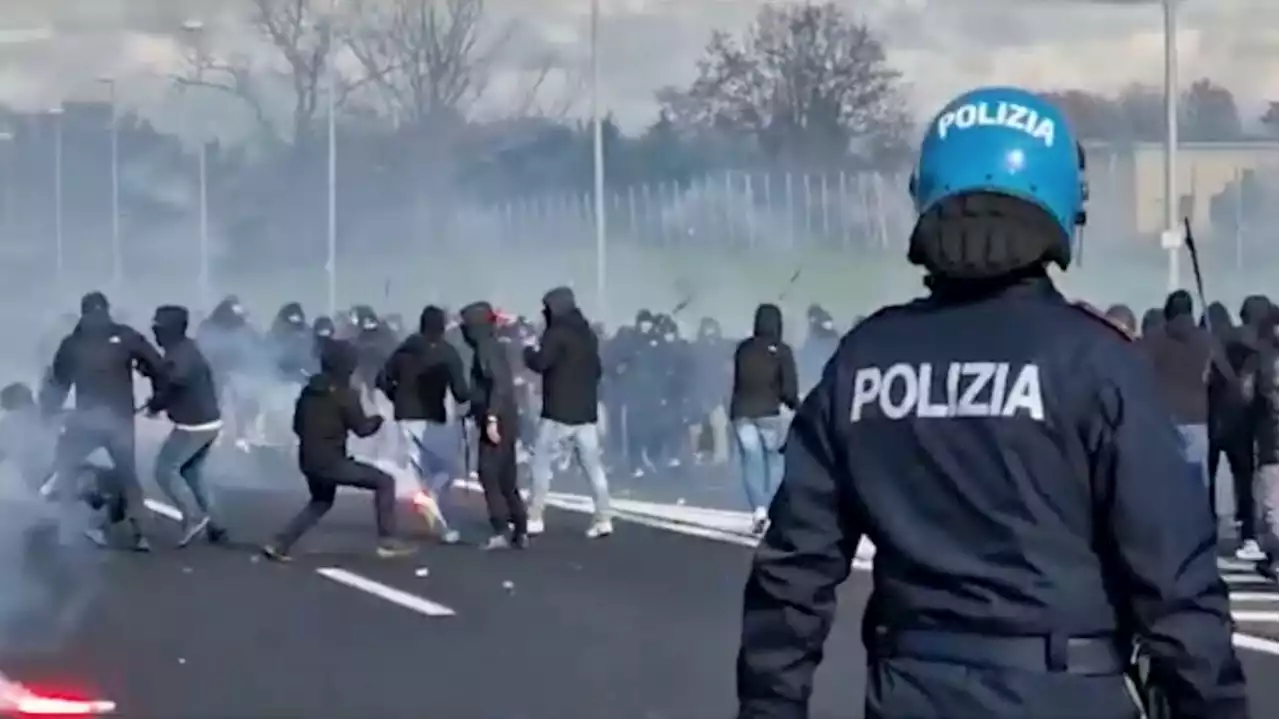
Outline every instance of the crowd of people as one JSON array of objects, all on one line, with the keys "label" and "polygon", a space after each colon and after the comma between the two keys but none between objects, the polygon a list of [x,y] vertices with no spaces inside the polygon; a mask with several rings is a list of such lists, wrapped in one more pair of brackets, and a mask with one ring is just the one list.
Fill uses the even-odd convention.
[{"label": "crowd of people", "polygon": [[[642,312],[611,334],[585,318],[567,287],[547,292],[540,319],[511,316],[480,303],[459,314],[432,305],[422,309],[416,331],[406,331],[401,317],[360,304],[336,316],[309,317],[299,302],[284,303],[266,328],[257,328],[236,296],[227,296],[188,336],[189,314],[183,307],[161,306],[152,320],[156,349],[142,335],[112,320],[105,296],[86,294],[80,319],[53,355],[39,398],[21,382],[5,387],[0,402],[10,415],[0,451],[26,463],[25,473],[43,479],[66,474],[81,496],[107,511],[108,524],[136,521],[126,509],[137,501],[134,460],[132,371],[152,379],[154,392],[142,411],[167,413],[174,427],[154,460],[156,487],[184,512],[180,547],[202,535],[221,543],[227,531],[201,469],[217,445],[252,452],[264,447],[298,447],[313,501],[264,551],[283,560],[298,538],[332,506],[336,486],[359,486],[378,493],[380,553],[397,556],[407,548],[393,539],[395,486],[381,466],[351,459],[346,434],[388,436],[377,450],[422,482],[413,504],[443,543],[460,541],[450,483],[470,477],[484,482],[493,532],[484,547],[520,546],[543,530],[546,498],[554,475],[575,465],[588,479],[597,512],[587,534],[597,538],[611,533],[609,474],[642,480],[688,466],[719,465],[736,469],[755,533],[765,532],[769,504],[781,478],[788,419],[835,349],[841,332],[829,311],[813,304],[797,351],[786,341],[781,308],[763,303],[755,311],[752,333],[746,339],[725,338],[715,318],[701,318],[692,337],[682,337],[676,313]],[[1144,346],[1185,441],[1187,459],[1200,469],[1211,505],[1222,458],[1232,483],[1238,556],[1275,577],[1275,483],[1263,477],[1275,468],[1275,416],[1259,409],[1276,355],[1276,305],[1261,295],[1246,299],[1236,324],[1224,306],[1214,302],[1197,321],[1191,296],[1181,290],[1141,316],[1119,304],[1103,314]],[[67,423],[54,471],[31,440],[41,415]],[[110,471],[84,461],[97,441],[114,463]],[[61,403],[74,386],[80,411],[60,416]],[[486,403],[502,423],[491,443]],[[523,479],[532,490],[527,511],[516,488]],[[483,420],[469,434],[460,420],[464,414]],[[99,545],[109,541],[101,526],[86,532]],[[129,540],[140,549],[150,545],[140,529]],[[395,419],[384,432],[380,411]]]}]

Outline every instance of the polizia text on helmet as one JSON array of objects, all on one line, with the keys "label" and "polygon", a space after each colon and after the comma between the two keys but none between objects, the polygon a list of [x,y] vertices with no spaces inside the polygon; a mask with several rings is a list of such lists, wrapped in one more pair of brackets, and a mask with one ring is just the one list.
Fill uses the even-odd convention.
[{"label": "polizia text on helmet", "polygon": [[939,140],[945,140],[952,129],[965,130],[974,127],[993,126],[1004,127],[1022,132],[1043,142],[1046,147],[1053,147],[1056,127],[1052,119],[1040,116],[1035,110],[1019,104],[1004,102],[994,103],[980,102],[961,105],[941,115],[936,122],[936,130]]}]

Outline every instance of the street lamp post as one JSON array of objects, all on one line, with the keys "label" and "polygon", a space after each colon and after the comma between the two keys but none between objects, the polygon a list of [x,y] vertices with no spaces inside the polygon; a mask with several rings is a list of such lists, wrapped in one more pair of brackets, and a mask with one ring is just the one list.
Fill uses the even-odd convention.
[{"label": "street lamp post", "polygon": [[591,0],[590,27],[591,83],[590,97],[593,131],[593,188],[596,262],[595,273],[597,302],[596,306],[600,321],[606,321],[607,309],[607,269],[606,224],[604,194],[604,156],[601,112],[599,95],[600,77],[599,44],[599,0]]},{"label": "street lamp post", "polygon": [[65,290],[64,216],[63,205],[63,108],[59,106],[49,110],[55,126],[54,131],[53,166],[54,182],[53,192],[54,196],[55,273],[55,281],[59,291]]},{"label": "street lamp post", "polygon": [[336,106],[337,82],[333,27],[336,20],[337,0],[329,0],[328,15],[325,28],[327,34],[328,52],[325,58],[327,109],[327,231],[326,254],[327,305],[330,317],[336,316],[337,308],[337,177]]},{"label": "street lamp post", "polygon": [[[208,135],[203,119],[201,119],[197,157],[198,172],[198,290],[202,306],[208,309],[211,299],[211,287],[208,188],[208,169],[207,165]],[[204,23],[199,20],[186,20],[181,28],[194,39],[196,54],[203,55]],[[199,58],[197,62],[197,82],[201,80],[204,64]]]},{"label": "street lamp post", "polygon": [[14,167],[13,144],[15,137],[13,133],[7,130],[0,130],[0,148],[5,149],[3,168],[4,173],[3,178],[4,185],[3,192],[0,202],[2,202],[4,239],[9,242],[14,242],[12,214],[14,209],[12,199],[12,190],[14,182]]},{"label": "street lamp post", "polygon": [[1179,234],[1179,199],[1177,176],[1177,163],[1179,128],[1177,28],[1177,0],[1163,0],[1164,40],[1164,86],[1166,115],[1165,121],[1164,173],[1165,215],[1166,231],[1172,240],[1166,244],[1168,253],[1168,289],[1171,293],[1180,286],[1179,254],[1182,243],[1173,241]]},{"label": "street lamp post", "polygon": [[117,86],[114,78],[99,78],[99,82],[108,86],[111,119],[110,120],[110,161],[111,183],[111,241],[112,263],[112,287],[118,291],[123,282],[123,253],[121,232],[119,144]]}]

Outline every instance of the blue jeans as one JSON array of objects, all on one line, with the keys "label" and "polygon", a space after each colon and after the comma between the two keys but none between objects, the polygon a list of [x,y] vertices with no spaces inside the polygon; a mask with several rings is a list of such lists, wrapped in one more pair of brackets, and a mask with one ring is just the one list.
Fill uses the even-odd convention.
[{"label": "blue jeans", "polygon": [[1211,487],[1207,468],[1209,447],[1208,429],[1206,424],[1186,424],[1177,426],[1183,442],[1183,455],[1185,460],[1194,467],[1197,474],[1206,490]]},{"label": "blue jeans", "polygon": [[[207,517],[212,527],[221,527],[210,491],[204,479],[203,468],[211,449],[220,432],[220,428],[194,429],[174,427],[161,445],[154,464],[155,482],[162,493],[182,514],[184,524],[194,524],[197,516]],[[188,489],[198,514],[180,496],[178,485],[185,485]]]},{"label": "blue jeans", "polygon": [[740,418],[733,421],[734,433],[740,457],[742,482],[751,510],[767,509],[782,478],[783,470],[783,458],[781,452],[784,436],[784,421],[777,416],[758,418]]},{"label": "blue jeans", "polygon": [[553,473],[551,465],[557,449],[566,442],[573,453],[574,459],[589,481],[593,498],[595,519],[599,521],[609,519],[610,503],[608,485],[601,458],[600,434],[597,424],[569,425],[545,418],[540,418],[531,463],[532,487],[529,512],[530,518],[536,520],[542,519]]},{"label": "blue jeans", "polygon": [[418,476],[421,484],[435,499],[446,524],[451,523],[453,512],[453,492],[449,491],[451,481],[463,477],[463,452],[468,451],[463,442],[458,426],[451,423],[439,423],[422,420],[399,420],[398,425],[409,455],[409,462]]}]

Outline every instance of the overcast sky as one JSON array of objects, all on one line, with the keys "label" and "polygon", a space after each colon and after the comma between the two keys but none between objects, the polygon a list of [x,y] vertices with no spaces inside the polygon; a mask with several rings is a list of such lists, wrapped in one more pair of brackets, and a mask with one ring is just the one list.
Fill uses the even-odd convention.
[{"label": "overcast sky", "polygon": [[[1162,17],[1159,4],[1137,0],[838,0],[883,31],[892,60],[909,80],[917,113],[925,114],[956,92],[977,84],[1000,82],[1047,88],[1077,87],[1110,92],[1132,82],[1159,83],[1162,76]],[[121,77],[121,97],[171,127],[179,121],[181,101],[165,91],[166,83],[156,77],[173,68],[178,56],[174,29],[186,18],[201,17],[216,31],[215,42],[224,52],[252,50],[251,35],[237,27],[242,0],[0,0],[0,102],[27,108],[53,107],[62,98],[89,97],[104,90],[93,79],[106,72]],[[761,3],[757,0],[602,0],[603,102],[631,127],[644,122],[654,114],[653,90],[690,80],[695,61],[711,29],[744,27]],[[1182,0],[1179,37],[1183,79],[1208,75],[1229,86],[1250,114],[1278,92],[1278,6],[1275,0]],[[496,22],[518,22],[518,56],[550,50],[567,65],[584,64],[589,0],[487,0]],[[233,114],[212,113],[229,133],[236,124]]]}]

